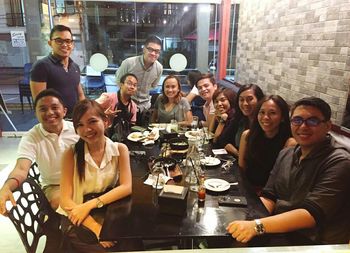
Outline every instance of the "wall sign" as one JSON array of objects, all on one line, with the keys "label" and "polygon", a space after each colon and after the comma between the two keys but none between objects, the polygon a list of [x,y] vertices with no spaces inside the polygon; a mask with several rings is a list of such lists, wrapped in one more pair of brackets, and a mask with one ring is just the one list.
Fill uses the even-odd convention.
[{"label": "wall sign", "polygon": [[11,37],[12,47],[26,47],[26,44],[24,31],[11,31]]}]

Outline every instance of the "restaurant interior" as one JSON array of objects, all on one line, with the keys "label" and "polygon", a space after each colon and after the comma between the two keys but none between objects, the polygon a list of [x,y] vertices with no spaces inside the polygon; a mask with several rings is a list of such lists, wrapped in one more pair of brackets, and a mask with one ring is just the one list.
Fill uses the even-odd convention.
[{"label": "restaurant interior", "polygon": [[[317,0],[196,0],[186,1],[180,0],[136,1],[74,0],[38,0],[34,1],[16,0],[0,0],[0,186],[5,181],[16,161],[16,152],[21,136],[38,122],[35,116],[29,85],[29,75],[32,64],[51,52],[47,44],[50,30],[54,25],[63,24],[72,29],[75,47],[71,57],[79,66],[81,71],[81,82],[86,97],[95,99],[103,92],[116,92],[118,88],[115,82],[115,72],[125,58],[141,54],[143,44],[150,33],[162,38],[162,49],[159,59],[164,68],[161,80],[157,86],[149,94],[156,97],[161,91],[162,80],[170,73],[174,73],[180,78],[182,90],[186,93],[191,89],[187,83],[187,73],[192,69],[212,73],[220,86],[237,89],[235,82],[242,84],[254,83],[258,85],[268,94],[279,94],[290,104],[305,96],[315,96],[324,99],[332,107],[332,134],[350,150],[350,5],[349,1]],[[268,247],[259,243],[250,247],[242,245],[231,249],[204,249],[209,252],[350,252],[350,245],[328,245]],[[14,226],[7,217],[0,216],[0,247],[3,252],[26,252]],[[192,241],[181,244],[188,250],[183,250],[171,243],[149,245],[147,250],[189,252],[198,251],[200,241]],[[93,69],[89,60],[97,53],[103,54],[109,65],[101,71]],[[184,68],[178,69],[171,63],[171,57],[181,53],[186,59]],[[37,252],[42,252],[45,247],[45,241],[40,241]]]}]

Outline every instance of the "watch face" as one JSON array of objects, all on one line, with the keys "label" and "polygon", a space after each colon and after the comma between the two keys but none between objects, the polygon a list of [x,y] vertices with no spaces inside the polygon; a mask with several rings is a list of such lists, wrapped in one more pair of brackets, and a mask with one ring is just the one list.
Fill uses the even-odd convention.
[{"label": "watch face", "polygon": [[98,197],[97,199],[97,208],[101,208],[105,205],[104,204]]}]

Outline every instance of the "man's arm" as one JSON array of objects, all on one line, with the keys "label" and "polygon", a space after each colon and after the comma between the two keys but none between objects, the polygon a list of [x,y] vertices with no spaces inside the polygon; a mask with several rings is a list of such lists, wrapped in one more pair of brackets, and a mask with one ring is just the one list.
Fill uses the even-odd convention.
[{"label": "man's arm", "polygon": [[3,186],[0,190],[0,213],[5,216],[7,212],[6,207],[6,201],[10,200],[14,206],[16,205],[12,192],[27,178],[28,172],[32,162],[31,160],[24,158],[19,158],[16,163],[15,167],[11,173],[9,174],[8,178],[16,178],[14,179],[10,179],[5,182]]},{"label": "man's arm", "polygon": [[125,74],[126,74],[128,70],[126,65],[128,64],[124,61],[126,61],[125,59],[117,70],[115,75],[116,77],[115,82],[116,80],[116,85],[119,86],[121,77]]},{"label": "man's arm", "polygon": [[45,82],[40,82],[32,81],[31,79],[30,83],[30,87],[33,99],[35,100],[36,97],[39,93],[47,88],[47,83]]},{"label": "man's arm", "polygon": [[85,98],[84,92],[82,88],[82,84],[80,82],[79,85],[78,84],[77,89],[79,101],[86,99]]},{"label": "man's arm", "polygon": [[[265,233],[282,233],[289,232],[301,229],[314,227],[316,224],[314,217],[305,209],[297,209],[276,215],[275,215],[260,219],[265,229]],[[255,221],[234,221],[229,224],[226,229],[237,241],[245,243],[252,239],[252,238],[258,234],[255,230]]]}]

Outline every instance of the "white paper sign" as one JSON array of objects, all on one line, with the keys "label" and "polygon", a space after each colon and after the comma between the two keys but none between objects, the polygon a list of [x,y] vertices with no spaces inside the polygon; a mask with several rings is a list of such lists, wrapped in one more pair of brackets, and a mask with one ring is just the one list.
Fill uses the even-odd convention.
[{"label": "white paper sign", "polygon": [[26,47],[26,44],[24,31],[11,31],[11,35],[12,47]]}]

